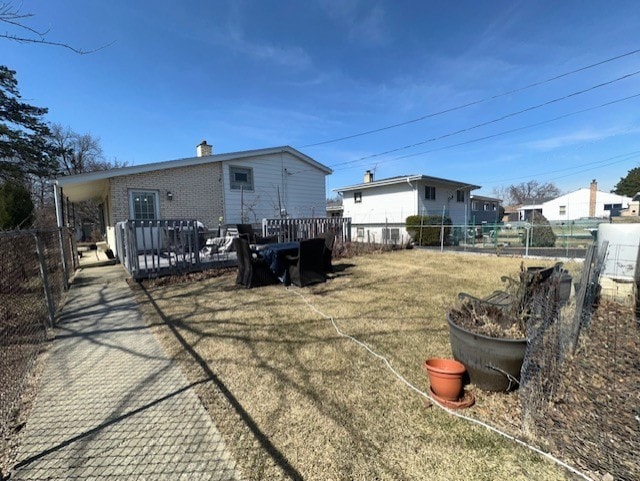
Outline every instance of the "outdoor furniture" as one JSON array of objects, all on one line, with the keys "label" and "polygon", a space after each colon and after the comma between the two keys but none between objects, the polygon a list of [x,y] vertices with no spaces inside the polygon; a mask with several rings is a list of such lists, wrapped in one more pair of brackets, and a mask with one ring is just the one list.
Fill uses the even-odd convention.
[{"label": "outdoor furniture", "polygon": [[206,240],[205,248],[208,253],[210,258],[217,256],[220,260],[223,256],[226,260],[228,252],[232,251],[233,247],[233,237],[211,237]]},{"label": "outdoor furniture", "polygon": [[298,242],[289,242],[287,243],[281,243],[267,244],[263,246],[256,246],[256,251],[258,256],[263,259],[275,276],[279,278],[285,285],[290,285],[288,271],[289,262],[287,259],[288,256],[294,256],[298,254],[300,243]]},{"label": "outdoor furniture", "polygon": [[290,264],[288,270],[289,276],[292,283],[299,287],[303,287],[308,285],[322,282],[326,282],[325,267],[325,250],[326,248],[325,239],[321,238],[317,238],[301,241],[297,256],[286,256]]},{"label": "outdoor furniture", "polygon": [[251,243],[253,243],[253,239],[255,235],[252,224],[236,224],[236,226],[237,232],[239,236],[243,235],[247,235]]},{"label": "outdoor furniture", "polygon": [[323,255],[324,265],[324,272],[333,272],[332,260],[333,250],[336,238],[336,233],[332,230],[330,230],[325,233],[325,247]]},{"label": "outdoor furniture", "polygon": [[265,244],[278,243],[278,236],[276,235],[263,237],[263,236],[256,234],[251,224],[236,224],[237,231],[239,236],[246,235],[251,245],[252,244],[257,244],[261,245]]},{"label": "outdoor furniture", "polygon": [[262,236],[256,235],[255,240],[256,245],[262,245],[269,244],[278,243],[278,235],[264,236]]},{"label": "outdoor furniture", "polygon": [[240,236],[232,240],[237,254],[238,266],[238,273],[236,279],[236,284],[246,286],[244,287],[249,288],[279,283],[278,280],[269,268],[262,258],[254,257],[248,241]]},{"label": "outdoor furniture", "polygon": [[459,300],[466,300],[473,304],[494,307],[498,308],[506,312],[511,312],[515,314],[527,313],[532,308],[531,304],[535,293],[550,280],[552,274],[557,273],[559,276],[565,272],[562,268],[562,263],[558,262],[552,267],[547,268],[537,267],[530,267],[525,271],[521,272],[517,280],[507,276],[502,276],[501,280],[506,283],[506,290],[496,290],[483,298],[479,298],[463,292],[458,293]]}]

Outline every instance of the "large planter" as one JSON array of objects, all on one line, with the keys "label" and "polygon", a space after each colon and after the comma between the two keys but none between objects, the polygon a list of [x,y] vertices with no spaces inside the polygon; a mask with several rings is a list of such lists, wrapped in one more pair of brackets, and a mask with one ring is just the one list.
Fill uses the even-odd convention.
[{"label": "large planter", "polygon": [[517,388],[527,344],[527,339],[510,339],[491,337],[469,331],[455,324],[447,312],[447,320],[449,325],[451,346],[454,359],[462,363],[466,367],[471,382],[479,388],[488,391],[508,391]]}]

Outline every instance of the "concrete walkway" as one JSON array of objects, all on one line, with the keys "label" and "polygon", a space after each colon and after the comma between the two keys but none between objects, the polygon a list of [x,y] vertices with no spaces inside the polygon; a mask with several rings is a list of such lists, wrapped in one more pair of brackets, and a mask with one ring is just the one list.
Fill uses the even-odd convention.
[{"label": "concrete walkway", "polygon": [[77,275],[64,308],[34,406],[26,424],[17,465],[11,480],[125,479],[130,480],[233,480],[241,478],[218,432],[177,363],[167,356],[145,324],[125,280],[126,272],[118,265],[83,269]]}]

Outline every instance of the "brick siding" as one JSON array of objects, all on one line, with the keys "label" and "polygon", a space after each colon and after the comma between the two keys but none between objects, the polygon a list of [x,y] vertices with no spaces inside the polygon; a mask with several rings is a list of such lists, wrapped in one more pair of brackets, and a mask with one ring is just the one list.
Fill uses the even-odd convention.
[{"label": "brick siding", "polygon": [[[149,190],[158,192],[160,219],[197,219],[204,223],[207,227],[212,228],[217,226],[219,217],[224,215],[224,202],[221,163],[214,163],[160,170],[111,178],[109,194],[109,225],[131,218],[129,192],[133,190]],[[173,195],[173,200],[167,200],[167,194],[169,190]]]}]

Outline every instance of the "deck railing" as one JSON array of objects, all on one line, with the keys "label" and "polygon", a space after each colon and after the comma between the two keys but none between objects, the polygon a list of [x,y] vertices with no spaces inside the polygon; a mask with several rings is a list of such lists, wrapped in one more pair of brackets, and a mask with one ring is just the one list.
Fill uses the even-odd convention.
[{"label": "deck railing", "polygon": [[[193,219],[170,220],[129,220],[116,223],[116,249],[118,259],[134,279],[152,278],[166,275],[181,274],[236,264],[235,254],[220,253],[216,250],[215,245],[207,240],[220,234],[218,229],[207,230],[203,224]],[[351,241],[350,218],[297,218],[295,219],[263,219],[262,225],[263,235],[268,236],[277,235],[280,242],[297,241],[321,236],[330,230],[336,233],[338,243]]]},{"label": "deck railing", "polygon": [[268,236],[277,235],[280,242],[286,242],[304,240],[316,237],[320,237],[325,233],[333,230],[336,234],[338,243],[351,242],[351,219],[342,217],[323,217],[321,218],[297,218],[281,219],[275,218],[262,220],[262,236]]},{"label": "deck railing", "polygon": [[116,249],[118,258],[123,265],[134,279],[149,278],[167,275],[201,271],[209,268],[222,266],[231,263],[229,258],[216,253],[206,245],[208,237],[217,236],[217,231],[207,231],[203,224],[195,220],[165,220],[127,220],[116,224]]}]

